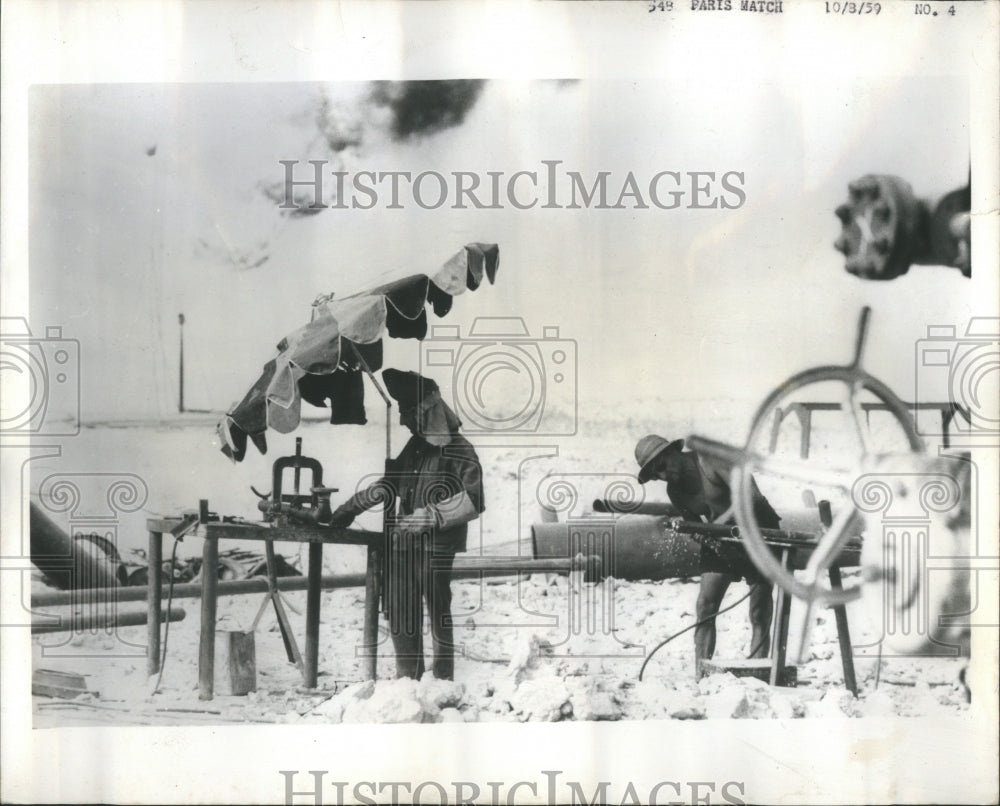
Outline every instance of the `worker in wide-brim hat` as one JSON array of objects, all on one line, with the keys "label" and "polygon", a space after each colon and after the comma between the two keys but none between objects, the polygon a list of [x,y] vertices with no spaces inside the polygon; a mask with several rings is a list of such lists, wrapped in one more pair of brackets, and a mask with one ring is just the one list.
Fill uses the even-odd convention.
[{"label": "worker in wide-brim hat", "polygon": [[[652,480],[664,481],[671,502],[685,520],[714,522],[729,512],[726,523],[731,523],[732,493],[729,482],[730,467],[719,460],[684,449],[683,439],[670,440],[652,433],[640,439],[635,448],[635,457],[639,466],[638,481],[643,484]],[[715,617],[730,584],[744,577],[751,586],[749,613],[752,630],[750,658],[767,658],[770,645],[770,627],[773,609],[771,584],[749,563],[738,568],[724,560],[708,541],[703,541],[700,561],[701,579],[696,609],[695,648],[697,677],[702,675],[702,661],[713,657],[716,643]],[[755,516],[762,527],[777,529],[780,519],[751,478],[751,491]]]},{"label": "worker in wide-brim hat", "polygon": [[395,459],[389,462],[386,476],[356,494],[333,513],[333,526],[348,526],[360,512],[385,504],[387,494],[394,498],[391,515],[386,517],[391,544],[388,553],[388,593],[390,630],[396,657],[397,677],[421,678],[425,670],[423,650],[423,601],[427,602],[433,645],[433,675],[440,679],[453,679],[455,650],[451,617],[451,571],[456,552],[466,551],[468,523],[478,517],[484,508],[481,464],[474,448],[460,432],[461,422],[441,397],[437,383],[415,372],[386,369],[382,374],[388,394],[398,403],[400,424],[408,428],[412,436]]},{"label": "worker in wide-brim hat", "polygon": [[635,450],[635,456],[640,468],[638,479],[642,485],[654,477],[659,466],[660,461],[665,452],[679,452],[683,449],[684,441],[680,439],[671,441],[657,435],[652,434],[644,437],[637,443]]}]

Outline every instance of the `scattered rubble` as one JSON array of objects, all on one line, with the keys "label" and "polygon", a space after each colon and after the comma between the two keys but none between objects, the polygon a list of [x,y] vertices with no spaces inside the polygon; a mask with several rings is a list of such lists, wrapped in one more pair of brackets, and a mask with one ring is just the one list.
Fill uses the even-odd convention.
[{"label": "scattered rubble", "polygon": [[[963,661],[956,659],[858,659],[859,698],[844,690],[839,655],[802,664],[798,688],[772,688],[758,679],[722,672],[695,680],[692,642],[686,636],[661,648],[637,680],[645,656],[658,642],[689,622],[698,585],[678,582],[614,584],[613,622],[585,621],[567,611],[568,579],[563,576],[536,575],[525,581],[455,582],[456,681],[437,680],[429,672],[421,681],[389,679],[394,669],[388,638],[380,644],[379,681],[359,682],[363,671],[353,643],[343,638],[361,634],[362,609],[359,591],[347,589],[323,593],[319,689],[305,692],[296,666],[288,663],[269,608],[257,629],[258,691],[246,696],[217,696],[210,704],[198,700],[198,618],[189,618],[171,626],[162,682],[146,675],[142,650],[108,656],[124,639],[141,648],[146,627],[127,627],[115,634],[34,637],[34,665],[83,673],[104,696],[90,705],[73,705],[78,711],[35,706],[39,725],[67,724],[67,720],[92,718],[93,705],[112,710],[101,717],[124,724],[157,724],[168,707],[172,721],[263,722],[300,724],[367,723],[418,723],[742,719],[837,719],[924,716],[960,712],[969,708],[958,675]],[[749,648],[750,629],[743,610],[718,621],[717,658],[743,658]],[[220,599],[219,619],[247,627],[260,605],[260,596],[242,595]],[[812,638],[820,656],[835,640],[834,623],[818,623]],[[42,650],[59,640],[78,653],[64,661]],[[304,604],[304,592],[288,595],[291,605]],[[641,614],[644,625],[633,623],[632,613]]]}]

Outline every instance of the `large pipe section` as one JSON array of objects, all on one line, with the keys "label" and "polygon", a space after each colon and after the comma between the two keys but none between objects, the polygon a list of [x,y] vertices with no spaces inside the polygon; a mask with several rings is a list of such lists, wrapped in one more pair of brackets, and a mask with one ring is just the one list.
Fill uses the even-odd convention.
[{"label": "large pipe section", "polygon": [[94,545],[83,541],[75,540],[60,528],[34,503],[30,503],[30,553],[33,564],[56,586],[64,590],[106,587],[113,587],[124,581],[124,569],[121,564],[106,556]]},{"label": "large pipe section", "polygon": [[555,523],[534,524],[531,529],[533,552],[536,558],[574,557],[578,554],[595,555],[600,558],[602,571],[605,575],[628,580],[655,580],[698,575],[700,571],[701,546],[695,538],[669,529],[667,518],[633,514],[614,517],[605,516]]},{"label": "large pipe section", "polygon": [[[572,557],[579,553],[599,556],[604,575],[626,580],[657,580],[695,576],[701,573],[702,542],[713,548],[739,572],[753,567],[742,546],[739,528],[735,526],[687,522],[674,518],[632,514],[616,516],[605,515],[556,523],[539,523],[532,526],[532,551],[537,558]],[[788,523],[801,529],[781,530],[762,529],[763,537],[777,549],[790,548],[790,568],[804,569],[820,532],[799,531],[811,525],[810,515],[795,513]],[[858,566],[860,559],[860,541],[852,540],[843,550],[836,564],[841,567]]]}]

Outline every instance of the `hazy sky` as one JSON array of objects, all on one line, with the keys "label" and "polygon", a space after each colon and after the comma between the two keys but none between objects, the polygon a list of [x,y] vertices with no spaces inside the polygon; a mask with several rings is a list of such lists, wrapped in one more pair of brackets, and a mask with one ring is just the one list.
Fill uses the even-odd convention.
[{"label": "hazy sky", "polygon": [[[626,412],[646,410],[652,401],[730,396],[754,404],[783,378],[807,366],[848,361],[858,312],[865,303],[875,309],[868,367],[905,397],[912,397],[914,344],[930,323],[965,324],[970,284],[953,269],[914,267],[906,277],[881,285],[849,276],[832,244],[840,226],[832,210],[845,198],[847,181],[867,172],[899,174],[920,196],[938,194],[964,185],[969,165],[968,94],[961,83],[944,79],[825,83],[816,80],[764,84],[737,76],[717,85],[677,80],[488,83],[460,126],[399,142],[390,135],[386,111],[368,104],[365,84],[131,84],[35,86],[30,95],[30,319],[35,332],[54,324],[81,344],[83,417],[159,416],[176,409],[178,312],[186,314],[187,406],[224,409],[244,394],[281,337],[308,320],[311,300],[320,292],[349,290],[386,271],[432,271],[467,241],[499,242],[502,262],[497,284],[459,298],[445,322],[467,329],[476,316],[522,316],[533,335],[550,325],[577,343],[580,406],[616,403]],[[591,179],[606,170],[615,189],[631,170],[642,184],[659,171],[741,171],[747,202],[737,210],[486,210],[420,209],[328,210],[310,217],[286,218],[256,187],[282,180],[281,159],[327,159],[349,171],[537,171],[553,159]],[[327,99],[326,131],[347,132],[355,142],[338,156],[326,146],[315,121],[321,97]],[[393,344],[387,362],[417,367],[415,343]]]}]

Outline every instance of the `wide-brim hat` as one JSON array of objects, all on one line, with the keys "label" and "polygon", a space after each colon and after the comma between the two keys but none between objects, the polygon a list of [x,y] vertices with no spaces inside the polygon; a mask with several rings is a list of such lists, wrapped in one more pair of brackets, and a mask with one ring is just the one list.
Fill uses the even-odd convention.
[{"label": "wide-brim hat", "polygon": [[399,408],[403,410],[416,407],[428,396],[440,390],[435,381],[412,371],[403,371],[391,368],[383,371],[382,375],[388,394],[399,403]]},{"label": "wide-brim hat", "polygon": [[658,458],[667,452],[680,452],[684,447],[684,439],[668,440],[658,435],[651,434],[640,439],[635,448],[635,454],[636,460],[640,467],[637,478],[642,485],[652,478],[653,472],[653,466]]}]

